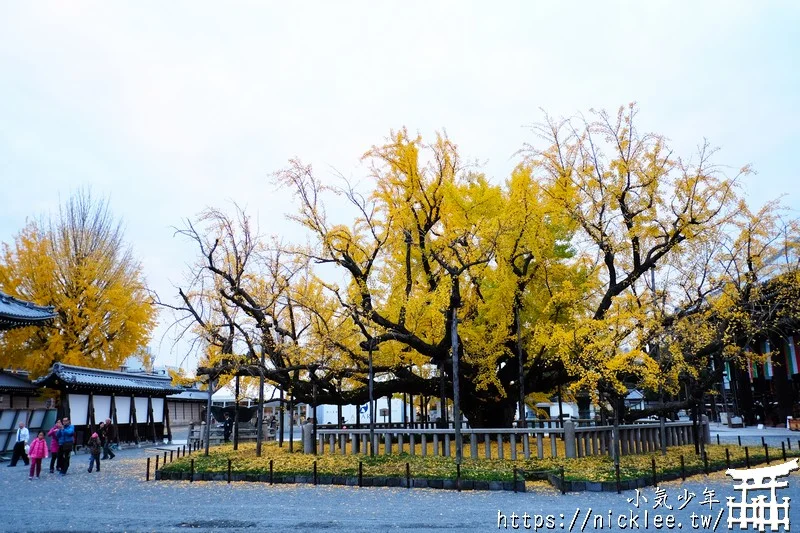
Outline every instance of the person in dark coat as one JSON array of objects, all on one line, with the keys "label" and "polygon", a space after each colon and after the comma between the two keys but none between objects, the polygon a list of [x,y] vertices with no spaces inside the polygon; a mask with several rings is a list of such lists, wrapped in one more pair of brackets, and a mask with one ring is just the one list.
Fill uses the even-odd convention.
[{"label": "person in dark coat", "polygon": [[105,422],[101,422],[98,433],[99,435],[102,447],[102,459],[112,459],[116,456],[111,449],[111,445],[113,437],[112,427],[110,419],[106,419]]},{"label": "person in dark coat", "polygon": [[230,442],[230,437],[233,427],[233,421],[230,417],[230,415],[226,412],[224,416],[223,430],[224,442]]},{"label": "person in dark coat", "polygon": [[62,428],[57,431],[56,434],[59,445],[59,455],[58,468],[61,476],[66,475],[70,465],[70,461],[74,445],[75,431],[74,426],[72,426],[68,417],[64,417],[62,420]]},{"label": "person in dark coat", "polygon": [[101,441],[98,433],[94,432],[87,443],[87,447],[90,455],[88,466],[88,471],[90,474],[93,470],[93,466],[96,465],[97,472],[100,472],[100,454],[102,447]]}]

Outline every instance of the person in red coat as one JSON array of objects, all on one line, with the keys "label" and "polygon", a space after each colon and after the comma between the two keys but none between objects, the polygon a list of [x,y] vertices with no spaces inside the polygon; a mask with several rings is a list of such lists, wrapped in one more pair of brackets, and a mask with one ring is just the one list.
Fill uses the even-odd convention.
[{"label": "person in red coat", "polygon": [[30,460],[30,465],[29,480],[32,480],[35,473],[37,479],[40,477],[42,460],[49,455],[46,441],[44,431],[39,431],[37,438],[33,440],[29,447],[29,451],[28,455]]}]

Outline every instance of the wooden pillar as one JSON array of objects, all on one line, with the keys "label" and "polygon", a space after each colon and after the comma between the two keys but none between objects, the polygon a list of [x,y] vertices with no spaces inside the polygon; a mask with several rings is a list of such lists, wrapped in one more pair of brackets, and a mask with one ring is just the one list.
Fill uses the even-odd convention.
[{"label": "wooden pillar", "polygon": [[148,401],[147,408],[148,412],[147,414],[148,418],[148,422],[150,426],[153,443],[157,443],[157,438],[155,426],[153,409],[152,404],[152,395],[148,393]]},{"label": "wooden pillar", "polygon": [[116,436],[118,442],[119,439],[118,432],[118,419],[116,406],[115,401],[115,395],[116,394],[112,393],[110,403],[110,417],[112,421],[112,429],[109,433],[109,438]]},{"label": "wooden pillar", "polygon": [[61,399],[59,411],[59,419],[67,418],[71,418],[70,414],[69,395],[68,391],[66,389],[60,391],[60,399]]},{"label": "wooden pillar", "polygon": [[93,392],[90,392],[88,397],[87,416],[87,420],[89,428],[89,436],[95,431],[96,420],[95,419],[95,411],[93,403]]},{"label": "wooden pillar", "polygon": [[164,410],[163,419],[167,433],[167,438],[169,443],[172,443],[172,436],[170,423],[169,418],[169,412],[168,401],[167,397],[164,397]]},{"label": "wooden pillar", "polygon": [[129,424],[132,429],[132,434],[134,439],[134,443],[138,445],[139,443],[138,425],[136,409],[135,402],[135,396],[131,393],[130,413],[130,417]]}]

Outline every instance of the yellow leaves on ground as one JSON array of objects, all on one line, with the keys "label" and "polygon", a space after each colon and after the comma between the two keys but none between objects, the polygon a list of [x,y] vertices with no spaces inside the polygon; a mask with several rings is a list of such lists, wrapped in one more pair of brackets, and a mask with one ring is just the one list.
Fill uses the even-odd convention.
[{"label": "yellow leaves on ground", "polygon": [[[451,442],[451,457],[434,456],[432,444],[428,443],[428,455],[422,458],[420,444],[414,457],[407,453],[382,456],[382,444],[376,456],[360,455],[321,454],[317,456],[299,453],[300,443],[295,443],[295,452],[289,453],[287,442],[282,449],[275,443],[267,443],[262,447],[262,457],[256,457],[254,444],[240,444],[237,452],[229,445],[212,448],[208,457],[194,453],[195,472],[227,472],[228,458],[231,462],[232,472],[262,475],[268,473],[272,461],[274,475],[312,475],[315,460],[319,476],[357,476],[359,461],[363,462],[363,475],[375,477],[406,477],[405,465],[409,462],[412,478],[456,479],[455,448]],[[609,456],[596,456],[568,459],[564,457],[563,442],[558,441],[557,451],[558,457],[524,459],[519,442],[517,460],[510,460],[510,443],[504,443],[504,459],[496,459],[498,450],[496,441],[491,443],[493,459],[485,459],[481,442],[478,459],[471,459],[466,447],[461,470],[463,479],[511,481],[514,468],[530,472],[558,473],[564,467],[565,479],[598,482],[610,482],[616,480],[614,463]],[[686,475],[701,474],[705,467],[701,456],[696,454],[693,445],[669,448],[665,457],[660,452],[621,456],[620,462],[620,480],[652,477],[652,460],[655,459],[657,474],[680,474],[682,456]],[[726,448],[731,464],[745,464],[745,448],[737,446],[707,445],[706,450],[710,472],[726,468]],[[190,457],[184,457],[164,466],[165,471],[189,471]],[[757,447],[748,451],[751,464],[759,464],[766,460],[764,449]],[[800,456],[800,449],[787,450],[787,457]],[[773,449],[769,454],[772,461],[780,457],[780,452]],[[545,441],[545,455],[549,454],[550,443]],[[531,451],[536,456],[535,444]]]}]

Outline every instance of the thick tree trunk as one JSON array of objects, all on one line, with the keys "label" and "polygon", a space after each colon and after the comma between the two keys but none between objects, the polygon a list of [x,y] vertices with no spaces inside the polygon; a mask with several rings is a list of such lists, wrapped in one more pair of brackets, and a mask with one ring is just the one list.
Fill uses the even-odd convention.
[{"label": "thick tree trunk", "polygon": [[463,394],[464,400],[461,407],[463,413],[472,428],[507,428],[511,427],[514,420],[517,407],[515,399],[511,397],[498,401],[493,402],[469,400],[471,394]]}]

